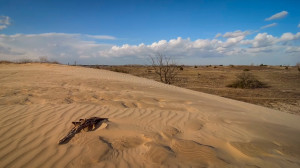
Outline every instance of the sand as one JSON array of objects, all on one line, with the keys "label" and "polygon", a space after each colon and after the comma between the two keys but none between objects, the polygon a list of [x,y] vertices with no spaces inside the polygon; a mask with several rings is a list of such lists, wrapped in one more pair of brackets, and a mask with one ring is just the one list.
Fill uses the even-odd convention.
[{"label": "sand", "polygon": [[[70,66],[45,64],[1,64],[0,69],[0,167],[145,167],[290,167],[300,167],[300,116],[285,113],[250,104],[185,89],[125,74],[101,70]],[[110,120],[93,131],[77,133],[67,144],[58,145],[58,141],[66,135],[73,127],[71,122],[90,117],[105,117]]]}]

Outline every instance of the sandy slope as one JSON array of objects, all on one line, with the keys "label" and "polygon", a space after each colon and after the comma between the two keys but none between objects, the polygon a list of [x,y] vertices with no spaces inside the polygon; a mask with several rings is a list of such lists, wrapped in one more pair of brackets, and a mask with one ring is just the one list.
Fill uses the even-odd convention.
[{"label": "sandy slope", "polygon": [[[36,64],[18,65],[0,65],[0,167],[176,167],[300,167],[300,116],[288,114],[249,104],[202,93],[192,91],[125,74],[121,74],[108,71],[59,65]],[[67,134],[72,127],[71,122],[83,118],[93,117],[109,117],[109,122],[103,124],[94,131],[78,133],[68,144],[58,145],[58,141]]]}]

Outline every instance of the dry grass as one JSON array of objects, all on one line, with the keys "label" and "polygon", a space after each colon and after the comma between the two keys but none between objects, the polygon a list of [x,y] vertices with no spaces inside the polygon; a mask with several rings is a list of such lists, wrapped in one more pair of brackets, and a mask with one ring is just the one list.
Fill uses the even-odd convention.
[{"label": "dry grass", "polygon": [[[238,66],[234,65],[228,66],[214,66],[208,66],[190,66],[185,66],[182,71],[179,72],[177,79],[173,85],[207,93],[242,101],[259,105],[275,109],[286,112],[300,115],[300,89],[299,85],[300,81],[300,74],[296,66],[290,66],[287,70],[285,67],[275,66]],[[232,83],[236,80],[236,75],[242,73],[246,68],[260,81],[268,85],[267,88],[251,89],[229,88],[225,86]],[[159,78],[151,67],[143,66],[93,66],[91,67],[111,70],[116,69],[128,72],[130,74],[159,81]]]}]

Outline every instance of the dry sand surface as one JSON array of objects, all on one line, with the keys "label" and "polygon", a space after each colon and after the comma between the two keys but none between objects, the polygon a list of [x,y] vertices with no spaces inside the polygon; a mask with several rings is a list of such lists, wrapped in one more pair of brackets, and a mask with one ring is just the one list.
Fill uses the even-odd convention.
[{"label": "dry sand surface", "polygon": [[[69,66],[42,64],[1,64],[0,69],[0,167],[145,167],[287,167],[300,167],[300,116],[281,112],[262,107],[164,84],[150,80],[103,70]],[[106,117],[110,120],[93,131],[77,133],[67,144],[58,145],[58,141],[66,135],[72,127],[72,121],[77,121],[81,118],[88,118],[90,117]]]}]

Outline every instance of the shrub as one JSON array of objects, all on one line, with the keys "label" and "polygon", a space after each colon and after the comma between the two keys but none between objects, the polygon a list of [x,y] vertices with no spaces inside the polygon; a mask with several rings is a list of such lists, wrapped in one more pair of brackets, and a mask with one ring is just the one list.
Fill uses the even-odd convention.
[{"label": "shrub", "polygon": [[242,70],[245,71],[250,71],[250,70],[246,68],[247,69]]},{"label": "shrub", "polygon": [[195,64],[194,68],[198,68]]},{"label": "shrub", "polygon": [[180,66],[179,68],[182,72],[183,70],[183,66]]},{"label": "shrub", "polygon": [[263,88],[267,86],[265,84],[261,82],[257,79],[252,74],[247,72],[244,72],[238,75],[237,76],[237,80],[231,84],[227,85],[227,87],[239,88],[248,89]]}]

